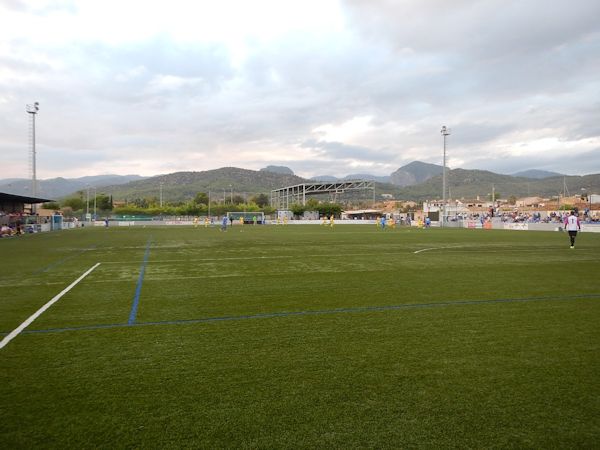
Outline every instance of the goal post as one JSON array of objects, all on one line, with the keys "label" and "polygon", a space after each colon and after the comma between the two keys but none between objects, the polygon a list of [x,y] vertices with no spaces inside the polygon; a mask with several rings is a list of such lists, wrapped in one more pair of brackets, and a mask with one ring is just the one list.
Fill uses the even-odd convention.
[{"label": "goal post", "polygon": [[227,212],[227,216],[233,225],[234,224],[240,223],[240,219],[243,219],[244,224],[265,224],[264,213],[262,212]]}]

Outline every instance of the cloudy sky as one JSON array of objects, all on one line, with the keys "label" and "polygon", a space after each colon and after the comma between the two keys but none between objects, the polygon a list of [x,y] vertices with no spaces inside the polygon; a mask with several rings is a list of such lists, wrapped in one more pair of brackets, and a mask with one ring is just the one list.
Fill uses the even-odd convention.
[{"label": "cloudy sky", "polygon": [[41,108],[37,117],[38,178],[69,177],[110,173],[152,175],[184,170],[208,170],[231,165],[256,170],[271,164],[288,166],[301,176],[363,174],[387,175],[413,160],[442,164],[442,124],[451,128],[447,150],[448,166],[508,173],[535,168],[570,174],[599,173],[600,169],[600,4],[599,0],[346,0],[162,0],[0,0],[0,178],[28,177],[28,117],[24,106],[38,100]]}]

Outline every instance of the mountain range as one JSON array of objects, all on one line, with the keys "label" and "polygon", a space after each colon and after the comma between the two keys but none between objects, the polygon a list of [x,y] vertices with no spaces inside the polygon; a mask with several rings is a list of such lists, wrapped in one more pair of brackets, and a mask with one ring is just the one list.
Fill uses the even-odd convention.
[{"label": "mountain range", "polygon": [[[90,176],[77,178],[52,178],[45,180],[38,180],[37,197],[56,199],[70,195],[77,191],[85,190],[89,187],[98,189],[104,186],[112,185],[114,186],[145,179],[139,175],[94,175]],[[5,178],[0,181],[0,192],[5,192],[10,194],[31,196],[31,180],[26,178]]]},{"label": "mountain range", "polygon": [[[331,182],[353,179],[365,179],[374,181],[377,194],[391,194],[394,198],[404,200],[423,200],[440,198],[442,189],[442,166],[415,161],[400,168],[388,176],[375,176],[367,174],[354,174],[341,178],[325,175],[308,179],[294,175],[292,170],[284,166],[268,166],[258,171],[232,167],[196,172],[178,172],[145,178],[135,175],[124,176],[110,175],[72,179],[58,178],[40,181],[39,197],[58,199],[86,189],[88,185],[97,188],[97,192],[112,195],[115,200],[122,200],[163,196],[164,201],[184,201],[192,198],[199,192],[210,192],[217,199],[235,195],[250,195],[269,192],[278,188],[317,181]],[[600,191],[600,174],[581,176],[569,176],[543,171],[528,171],[513,175],[506,175],[480,170],[453,169],[447,171],[448,198],[488,198],[493,188],[500,197],[544,196],[549,197],[562,194],[565,186],[573,194]],[[18,179],[0,180],[0,191],[28,195],[30,180]]]}]

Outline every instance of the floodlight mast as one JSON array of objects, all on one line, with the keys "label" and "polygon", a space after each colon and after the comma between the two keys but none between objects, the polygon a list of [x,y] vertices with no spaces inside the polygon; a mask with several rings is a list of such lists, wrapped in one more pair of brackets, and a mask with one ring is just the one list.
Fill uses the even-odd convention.
[{"label": "floodlight mast", "polygon": [[443,181],[443,196],[442,217],[440,222],[440,226],[443,227],[446,214],[446,136],[450,135],[450,129],[445,126],[442,126],[441,133],[443,136],[443,178],[442,183]]},{"label": "floodlight mast", "polygon": [[[36,139],[35,122],[35,118],[39,109],[39,102],[34,102],[34,105],[26,104],[26,112],[30,114],[32,127],[31,128],[31,152],[32,185],[32,197],[37,197],[37,185],[36,162]],[[32,204],[32,213],[35,213],[35,204]]]}]

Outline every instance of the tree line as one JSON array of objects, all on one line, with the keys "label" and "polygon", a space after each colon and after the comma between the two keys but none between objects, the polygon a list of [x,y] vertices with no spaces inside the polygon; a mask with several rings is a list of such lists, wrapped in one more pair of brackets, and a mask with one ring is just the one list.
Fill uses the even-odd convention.
[{"label": "tree line", "polygon": [[[245,198],[240,195],[234,195],[225,198],[220,201],[209,201],[208,193],[198,192],[192,199],[185,201],[163,202],[162,207],[157,197],[131,199],[124,205],[114,202],[112,196],[103,193],[96,195],[96,211],[97,215],[113,214],[117,215],[180,216],[219,216],[231,211],[262,212],[268,215],[277,212],[270,205],[270,200],[267,194],[261,193]],[[78,191],[75,195],[58,202],[52,202],[42,205],[47,209],[60,210],[67,216],[74,216],[81,215],[87,212],[93,213],[94,203],[94,198],[88,200],[83,191]],[[333,215],[337,217],[341,214],[342,206],[335,203],[322,203],[314,199],[309,199],[305,206],[298,204],[292,205],[291,210],[295,216],[301,217],[305,211],[318,211],[320,215]]]}]

